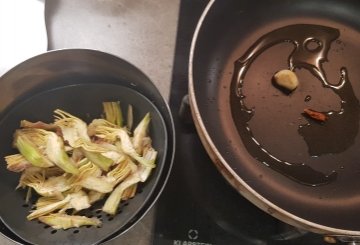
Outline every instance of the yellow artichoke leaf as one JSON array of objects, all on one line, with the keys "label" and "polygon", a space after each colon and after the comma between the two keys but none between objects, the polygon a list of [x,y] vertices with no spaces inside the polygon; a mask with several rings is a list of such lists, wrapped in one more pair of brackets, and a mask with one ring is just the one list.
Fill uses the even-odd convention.
[{"label": "yellow artichoke leaf", "polygon": [[39,217],[39,220],[55,229],[67,229],[75,227],[85,226],[86,225],[99,226],[101,225],[101,221],[99,219],[95,218],[89,218],[84,216],[80,216],[63,214],[50,214],[50,215]]}]

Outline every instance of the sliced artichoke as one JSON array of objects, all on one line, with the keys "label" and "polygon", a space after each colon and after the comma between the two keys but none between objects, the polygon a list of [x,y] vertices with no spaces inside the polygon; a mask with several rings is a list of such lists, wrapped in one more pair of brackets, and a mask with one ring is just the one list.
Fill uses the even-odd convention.
[{"label": "sliced artichoke", "polygon": [[63,214],[51,214],[45,216],[39,217],[39,220],[55,229],[67,229],[75,227],[85,226],[86,225],[99,226],[101,225],[101,221],[99,219],[95,218],[90,218],[83,216],[79,216]]}]

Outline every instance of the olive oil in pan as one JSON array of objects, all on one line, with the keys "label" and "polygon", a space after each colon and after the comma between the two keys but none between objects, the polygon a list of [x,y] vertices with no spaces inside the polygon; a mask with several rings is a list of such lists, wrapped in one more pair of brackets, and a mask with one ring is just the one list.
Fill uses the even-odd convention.
[{"label": "olive oil in pan", "polygon": [[324,87],[331,89],[341,98],[341,107],[340,111],[333,111],[323,112],[328,115],[328,120],[324,123],[319,124],[310,120],[308,124],[300,126],[298,130],[299,134],[303,137],[308,146],[310,156],[320,156],[324,154],[340,153],[344,151],[354,144],[358,132],[360,115],[360,109],[359,102],[355,95],[351,84],[348,78],[346,68],[341,68],[341,74],[340,83],[338,83],[343,85],[335,87],[324,84]]},{"label": "olive oil in pan", "polygon": [[[290,71],[296,68],[304,68],[310,71],[314,76],[320,80],[323,85],[324,89],[331,89],[339,96],[342,101],[340,112],[331,111],[326,113],[329,119],[323,124],[310,120],[308,124],[299,126],[298,133],[303,137],[308,146],[310,156],[318,156],[328,153],[338,153],[345,150],[352,145],[357,134],[358,128],[360,110],[359,109],[359,102],[354,93],[345,68],[341,69],[340,83],[334,85],[328,82],[321,65],[325,61],[332,42],[338,38],[340,34],[338,30],[333,28],[316,25],[301,24],[283,27],[273,31],[263,36],[256,41],[242,57],[235,62],[234,67],[234,73],[230,88],[230,104],[233,119],[239,134],[247,150],[253,157],[267,166],[298,182],[306,185],[315,186],[327,184],[335,180],[338,174],[335,171],[325,174],[314,169],[304,163],[294,163],[279,159],[266,150],[254,137],[248,123],[256,112],[246,107],[244,100],[243,85],[246,73],[253,61],[265,50],[279,43],[284,42],[292,43],[295,47],[288,59]],[[307,97],[304,101],[309,101],[312,97]],[[347,129],[343,129],[345,124]]]}]

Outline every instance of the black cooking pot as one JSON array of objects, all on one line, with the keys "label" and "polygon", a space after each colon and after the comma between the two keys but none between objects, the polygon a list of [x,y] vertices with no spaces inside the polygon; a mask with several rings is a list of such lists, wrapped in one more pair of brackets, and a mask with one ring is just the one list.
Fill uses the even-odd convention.
[{"label": "black cooking pot", "polygon": [[56,244],[60,243],[89,244],[97,244],[111,239],[123,233],[141,219],[152,206],[159,196],[167,180],[172,164],[175,148],[174,127],[172,117],[167,104],[153,83],[140,70],[123,60],[110,54],[92,50],[78,49],[71,49],[48,52],[30,59],[20,64],[5,74],[0,80],[0,110],[1,158],[15,152],[11,147],[13,134],[22,119],[33,121],[39,120],[49,122],[53,120],[53,109],[60,108],[88,122],[101,115],[103,101],[120,101],[124,109],[130,103],[134,109],[134,123],[138,123],[147,112],[151,113],[150,133],[154,148],[158,150],[158,156],[156,166],[147,182],[141,185],[138,192],[133,199],[122,203],[118,213],[114,216],[108,216],[96,210],[101,208],[102,203],[97,204],[84,215],[96,216],[102,219],[102,227],[96,227],[61,230],[56,231],[41,223],[27,221],[26,218],[32,206],[24,205],[24,192],[15,188],[19,179],[19,174],[7,171],[5,163],[1,165],[0,201],[1,205],[0,214],[5,235],[18,242],[29,244]]},{"label": "black cooking pot", "polygon": [[[360,75],[359,71],[360,31],[360,1],[268,1],[226,0],[221,1],[210,1],[198,23],[192,43],[189,67],[189,96],[194,120],[203,143],[219,170],[234,188],[256,205],[268,213],[292,225],[318,233],[345,236],[360,236],[360,211],[360,155],[358,150],[360,145],[359,122]],[[299,87],[291,93],[279,89],[272,81],[273,74],[282,68],[295,71],[300,81]],[[305,108],[312,108],[329,118],[324,122],[317,121],[303,113]]]}]

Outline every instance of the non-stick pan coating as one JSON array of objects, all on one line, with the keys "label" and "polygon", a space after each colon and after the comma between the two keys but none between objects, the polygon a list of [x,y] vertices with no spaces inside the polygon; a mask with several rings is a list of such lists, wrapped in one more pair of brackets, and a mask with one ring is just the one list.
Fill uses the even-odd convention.
[{"label": "non-stick pan coating", "polygon": [[[205,17],[193,45],[190,67],[191,85],[193,90],[192,99],[195,118],[198,122],[198,128],[208,150],[228,180],[249,199],[269,213],[286,221],[304,228],[323,233],[360,234],[360,155],[359,151],[360,137],[357,133],[354,143],[341,153],[331,154],[324,154],[318,157],[310,157],[306,143],[298,132],[299,125],[308,122],[301,114],[305,107],[312,107],[321,111],[340,110],[341,100],[331,90],[324,88],[320,81],[306,69],[296,70],[301,83],[298,89],[291,95],[286,95],[273,86],[271,79],[275,71],[288,68],[288,57],[295,47],[290,43],[283,42],[268,49],[258,56],[251,65],[245,77],[244,88],[245,102],[248,108],[253,108],[255,112],[249,124],[254,135],[261,145],[277,157],[289,161],[305,162],[309,166],[325,174],[337,173],[336,180],[327,184],[314,187],[297,182],[266,166],[249,153],[236,128],[231,111],[230,100],[230,88],[234,70],[234,63],[262,36],[281,27],[299,24],[320,25],[338,29],[341,35],[332,43],[328,55],[328,61],[323,62],[323,68],[330,82],[334,84],[339,83],[340,67],[346,67],[355,97],[360,98],[360,2],[356,1],[232,1],[214,1]],[[345,131],[352,127],[357,132],[359,124],[355,123],[340,126]],[[310,102],[304,98],[311,98]]]}]

